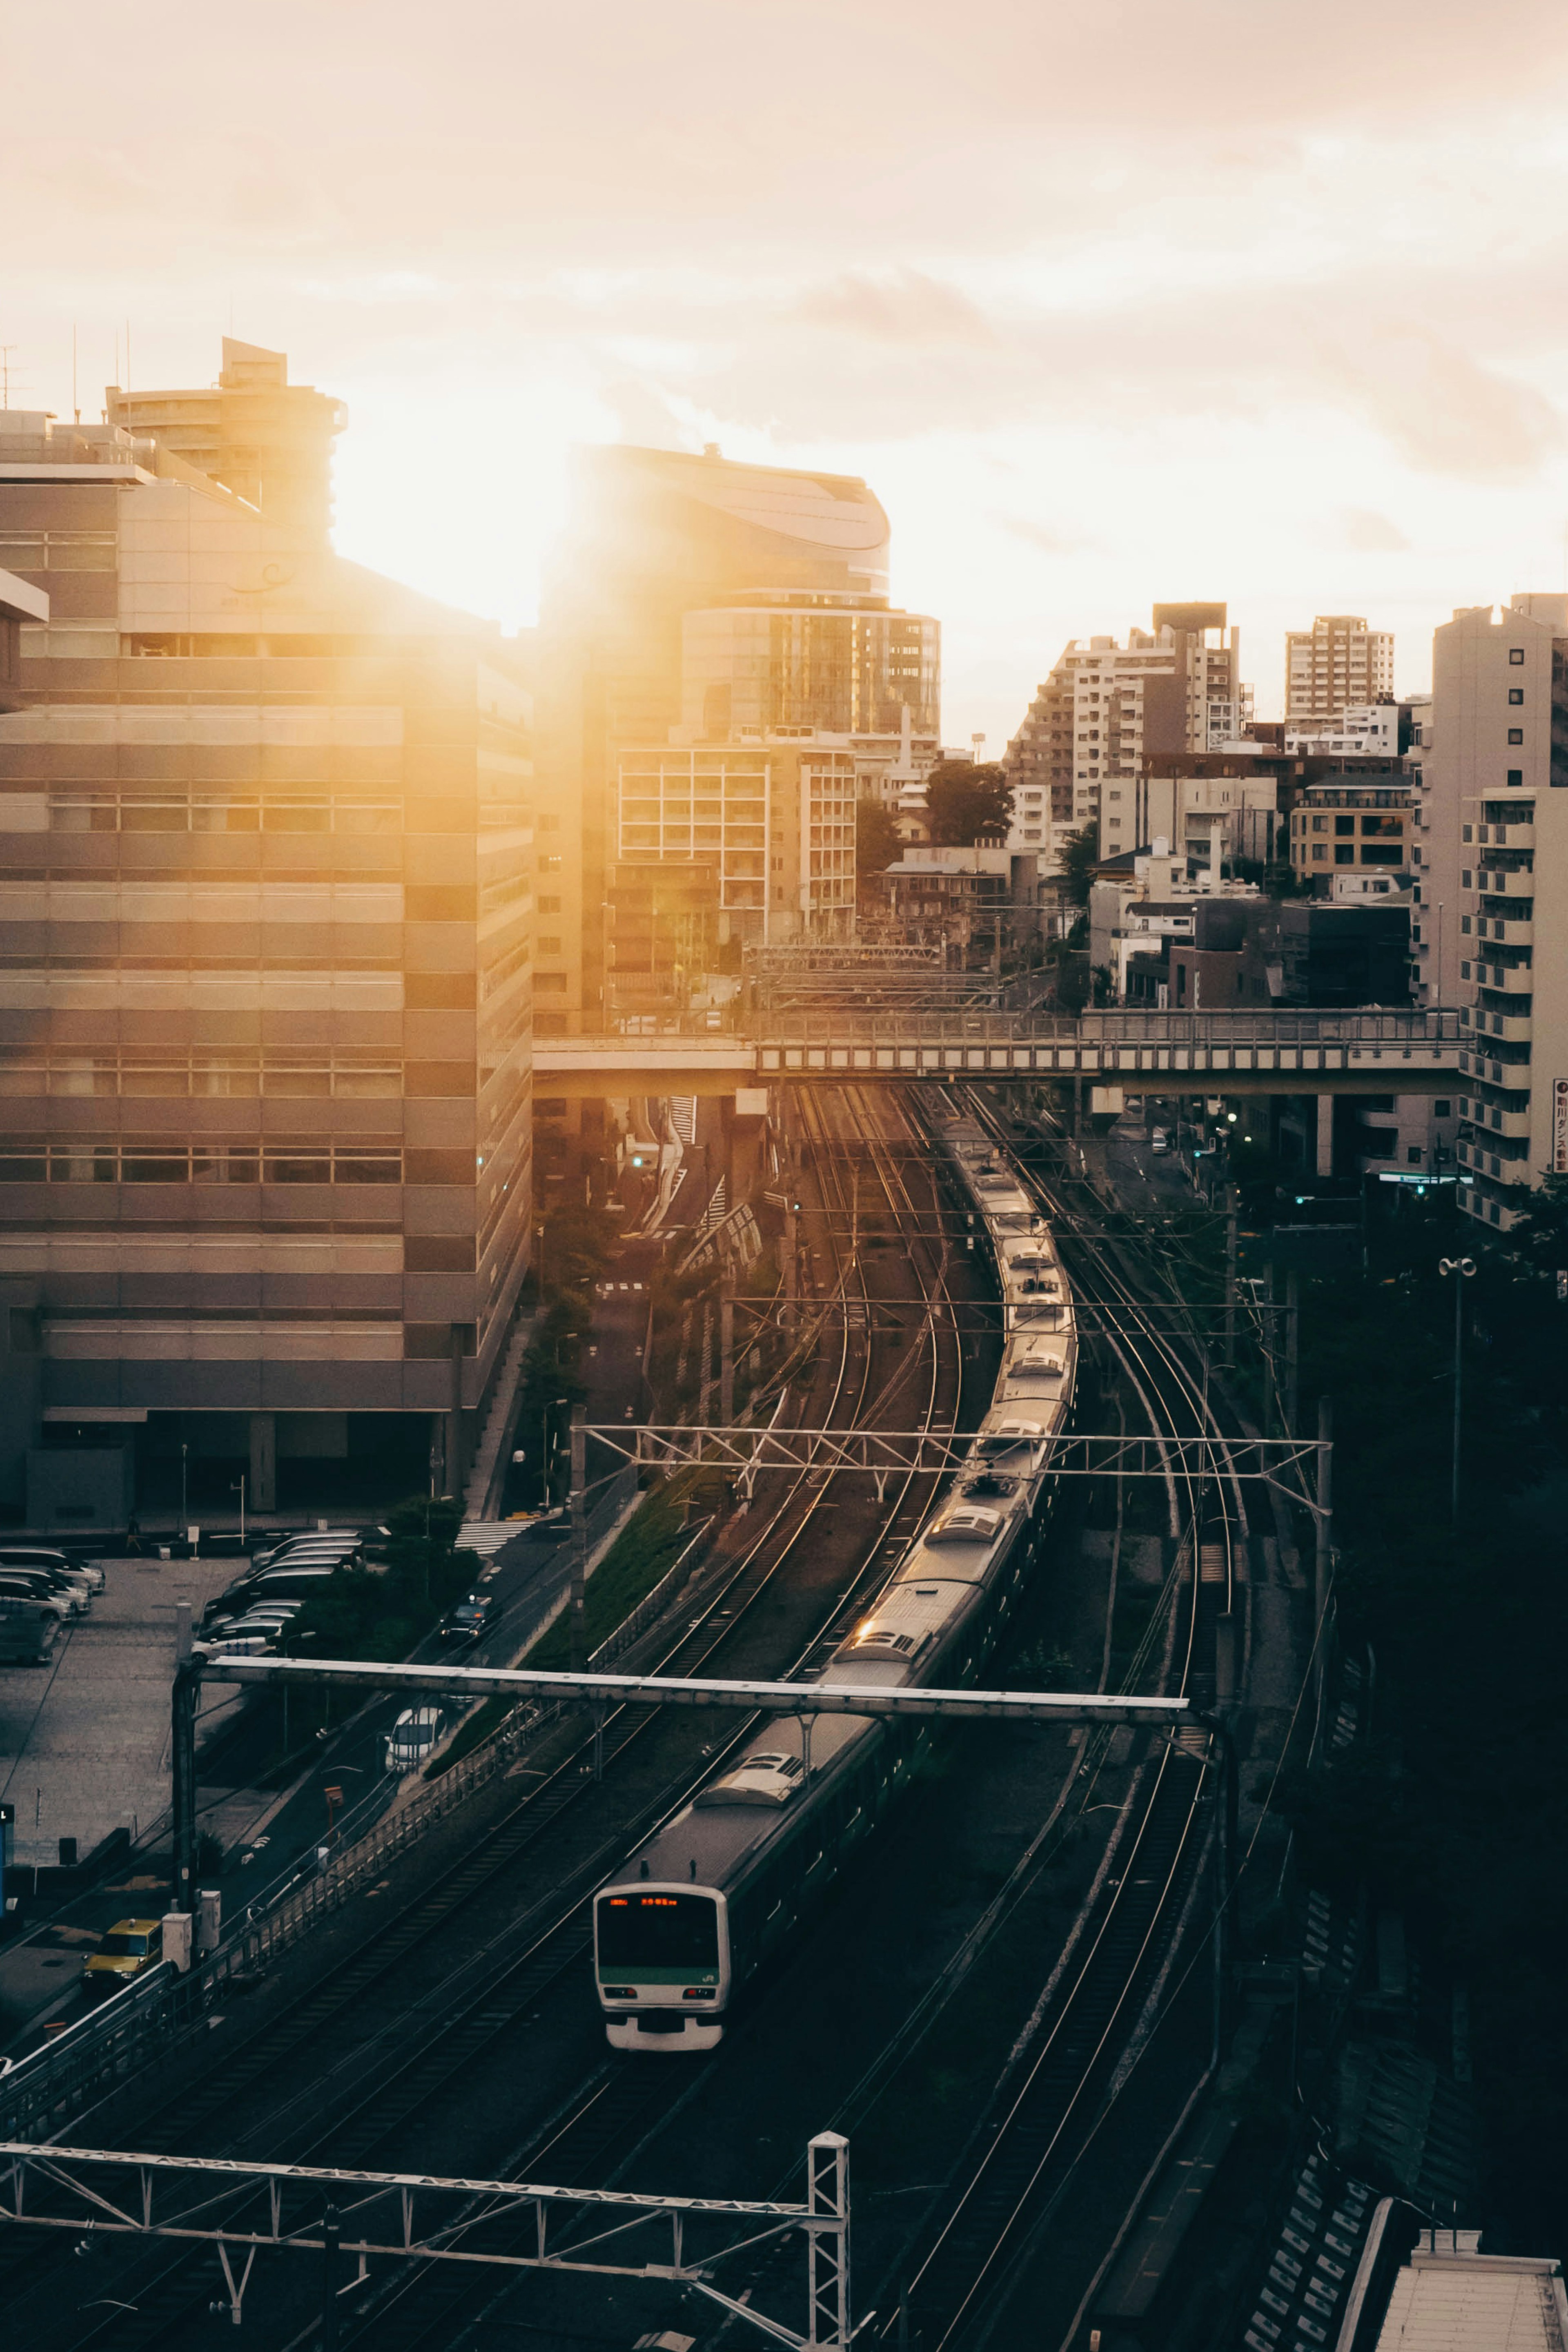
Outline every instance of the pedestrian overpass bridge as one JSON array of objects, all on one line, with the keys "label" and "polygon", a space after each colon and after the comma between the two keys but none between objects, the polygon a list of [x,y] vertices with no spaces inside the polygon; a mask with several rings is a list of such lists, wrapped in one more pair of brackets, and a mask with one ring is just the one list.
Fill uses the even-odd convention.
[{"label": "pedestrian overpass bridge", "polygon": [[1115,1085],[1128,1094],[1221,1092],[1227,1095],[1443,1093],[1458,1084],[1465,1036],[1457,1010],[1274,1009],[1251,1012],[1100,1011],[1079,1016],[963,1011],[810,1013],[757,1017],[737,1033],[671,1032],[535,1040],[533,1060],[535,1094],[577,1098],[627,1095],[731,1095],[783,1083],[819,1084],[979,1079],[985,1081]]}]

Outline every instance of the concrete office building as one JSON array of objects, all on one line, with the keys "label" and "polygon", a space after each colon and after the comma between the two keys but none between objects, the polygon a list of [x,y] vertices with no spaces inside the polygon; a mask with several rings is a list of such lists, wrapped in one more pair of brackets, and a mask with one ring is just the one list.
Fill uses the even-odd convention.
[{"label": "concrete office building", "polygon": [[1346,615],[1317,615],[1310,630],[1286,633],[1286,725],[1323,730],[1353,708],[1364,708],[1394,694],[1394,638],[1392,633],[1370,629],[1364,617]]},{"label": "concrete office building", "polygon": [[275,521],[142,440],[13,414],[0,418],[0,561],[35,597],[0,732],[0,1276],[28,1360],[5,1375],[26,1396],[0,1443],[0,1506],[24,1510],[26,1456],[46,1438],[136,1447],[143,1507],[177,1502],[183,1446],[194,1504],[246,1475],[254,1508],[288,1499],[294,1462],[345,1500],[425,1486],[458,1491],[471,1426],[493,1376],[529,1254],[531,1173],[530,703],[491,629],[335,558],[321,532]]},{"label": "concrete office building", "polygon": [[137,391],[110,387],[106,393],[106,422],[138,437],[150,438],[278,523],[324,535],[331,525],[331,445],[348,423],[344,404],[309,386],[289,384],[286,355],[225,337],[217,383],[200,389]]},{"label": "concrete office building", "polygon": [[1091,822],[1100,823],[1101,853],[1113,854],[1139,846],[1135,782],[1143,760],[1203,751],[1229,738],[1251,698],[1239,679],[1239,631],[1228,628],[1224,604],[1156,604],[1151,631],[1131,630],[1125,646],[1108,635],[1070,643],[1040,688],[1003,762],[1014,792],[1013,844],[1043,854],[1057,871],[1067,835]]},{"label": "concrete office building", "polygon": [[1547,1171],[1568,1173],[1568,927],[1559,910],[1568,898],[1568,597],[1537,593],[1519,595],[1500,614],[1488,606],[1461,612],[1435,632],[1433,698],[1419,791],[1420,992],[1426,1003],[1459,1004],[1461,1040],[1460,1206],[1499,1230],[1513,1224]]},{"label": "concrete office building", "polygon": [[[679,823],[661,817],[658,847],[647,841],[646,812],[623,824],[618,800],[624,761],[644,802],[650,761],[665,751],[766,746],[775,766],[786,742],[819,741],[834,754],[860,746],[862,768],[889,769],[903,741],[938,737],[939,625],[889,605],[888,517],[860,479],[725,462],[715,446],[701,456],[613,446],[579,452],[569,521],[547,571],[540,634],[541,736],[539,801],[542,935],[559,944],[540,953],[538,1027],[542,1034],[599,1031],[611,1013],[605,976],[623,963],[610,950],[608,917],[645,929],[653,901],[633,913],[629,851],[642,862],[683,862]],[[770,895],[784,869],[769,864],[763,877]],[[837,901],[822,906],[837,922]]]}]

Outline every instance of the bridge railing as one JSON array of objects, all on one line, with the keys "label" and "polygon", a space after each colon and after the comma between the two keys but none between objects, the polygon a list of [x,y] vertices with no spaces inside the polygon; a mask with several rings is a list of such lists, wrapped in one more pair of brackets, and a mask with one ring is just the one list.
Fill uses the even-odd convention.
[{"label": "bridge railing", "polygon": [[1035,1044],[1253,1048],[1268,1045],[1440,1046],[1458,1043],[1460,1019],[1455,1008],[1399,1009],[1370,1007],[1338,1010],[1281,1008],[1200,1012],[1122,1009],[1087,1012],[1079,1016],[1025,1012],[809,1009],[752,1017],[744,1033],[757,1047],[828,1046],[851,1041],[868,1044]]}]

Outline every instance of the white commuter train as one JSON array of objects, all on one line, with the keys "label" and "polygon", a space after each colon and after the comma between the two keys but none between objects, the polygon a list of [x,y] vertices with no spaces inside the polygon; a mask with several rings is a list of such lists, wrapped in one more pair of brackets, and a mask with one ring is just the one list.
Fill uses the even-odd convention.
[{"label": "white commuter train", "polygon": [[[612,2047],[667,2054],[713,2048],[738,1992],[819,1902],[906,1780],[930,1734],[920,1719],[826,1716],[816,1717],[807,1757],[798,1717],[773,1717],[757,1729],[740,1757],[640,1848],[594,1901],[596,1987]],[[1004,1303],[1005,1347],[992,1405],[958,1473],[870,1609],[818,1676],[824,1684],[957,1686],[977,1676],[1010,1612],[1033,1554],[1037,1520],[1051,1486],[1048,1455],[1070,1412],[1078,1358],[1072,1299],[1046,1226],[978,1124],[963,1118],[945,1120],[939,1134],[957,1190],[992,1253]]]}]

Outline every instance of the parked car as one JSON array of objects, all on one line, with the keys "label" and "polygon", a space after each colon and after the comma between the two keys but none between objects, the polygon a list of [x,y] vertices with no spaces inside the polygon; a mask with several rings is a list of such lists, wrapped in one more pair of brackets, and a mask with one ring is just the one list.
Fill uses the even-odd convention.
[{"label": "parked car", "polygon": [[1164,1153],[1170,1150],[1170,1139],[1168,1130],[1162,1127],[1156,1127],[1152,1130],[1151,1142],[1152,1150],[1156,1153]]},{"label": "parked car", "polygon": [[295,1531],[252,1553],[252,1572],[279,1562],[298,1546],[328,1543],[352,1549],[357,1547],[368,1531],[357,1527],[331,1527]]},{"label": "parked car", "polygon": [[87,1963],[83,1977],[88,1993],[102,1995],[112,1992],[162,1959],[162,1920],[132,1917],[118,1920],[100,1939],[97,1948]]},{"label": "parked car", "polygon": [[458,1603],[442,1620],[439,1631],[442,1642],[478,1643],[490,1628],[500,1615],[500,1603],[494,1596],[473,1592]]},{"label": "parked car", "polygon": [[442,1710],[431,1704],[404,1710],[398,1717],[385,1744],[385,1769],[404,1775],[416,1769],[427,1760],[441,1735],[446,1720]]},{"label": "parked car", "polygon": [[60,1621],[51,1603],[36,1598],[22,1598],[0,1592],[0,1665],[43,1665],[58,1634]]},{"label": "parked car", "polygon": [[16,1570],[7,1574],[0,1571],[0,1598],[32,1602],[63,1622],[82,1612],[69,1595],[56,1590],[37,1571]]},{"label": "parked car", "polygon": [[304,1603],[297,1600],[253,1608],[235,1619],[221,1621],[205,1638],[208,1650],[259,1654],[272,1647]]},{"label": "parked car", "polygon": [[202,1621],[205,1629],[245,1613],[262,1602],[289,1599],[304,1600],[322,1590],[338,1570],[356,1557],[350,1554],[348,1561],[330,1557],[288,1563],[232,1587],[207,1605]]},{"label": "parked car", "polygon": [[46,1576],[53,1590],[68,1592],[85,1610],[89,1604],[95,1590],[86,1573],[61,1555],[39,1548],[0,1547],[0,1573],[14,1571]]},{"label": "parked car", "polygon": [[25,1565],[46,1565],[58,1567],[86,1585],[94,1595],[104,1591],[106,1580],[103,1569],[95,1562],[81,1559],[52,1547],[8,1543],[0,1545],[0,1565],[11,1560]]}]

